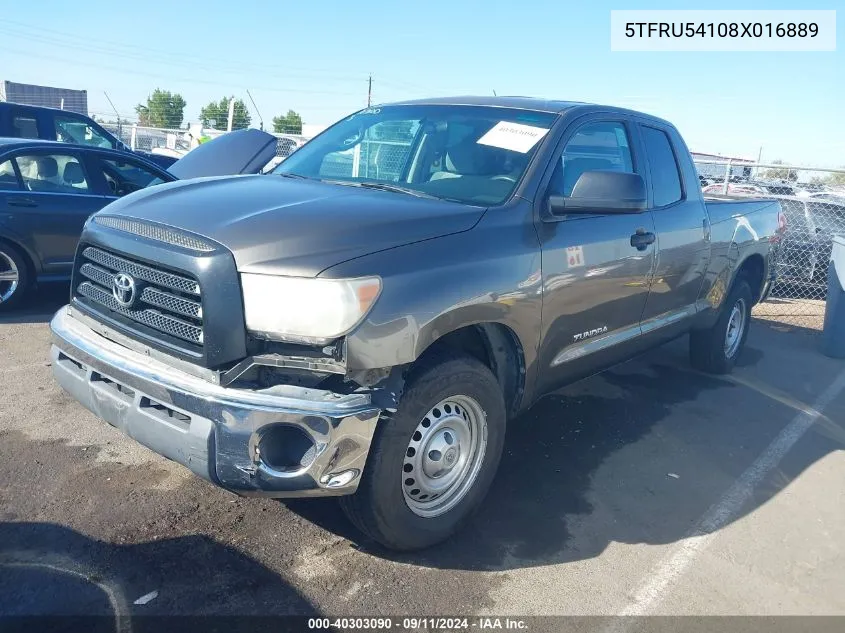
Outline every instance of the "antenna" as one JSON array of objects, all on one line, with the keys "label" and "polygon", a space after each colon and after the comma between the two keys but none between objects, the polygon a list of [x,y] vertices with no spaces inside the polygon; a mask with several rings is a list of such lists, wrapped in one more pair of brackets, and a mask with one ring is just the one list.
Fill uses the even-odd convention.
[{"label": "antenna", "polygon": [[263,132],[263,117],[262,117],[252,96],[248,89],[246,91],[258,115],[260,123],[260,128]]},{"label": "antenna", "polygon": [[495,88],[493,91],[493,95],[496,96],[497,96],[497,92],[496,94]]},{"label": "antenna", "polygon": [[117,118],[118,125],[120,122],[120,118],[119,114],[110,98],[108,94],[104,90],[104,94],[109,103],[113,109]]}]

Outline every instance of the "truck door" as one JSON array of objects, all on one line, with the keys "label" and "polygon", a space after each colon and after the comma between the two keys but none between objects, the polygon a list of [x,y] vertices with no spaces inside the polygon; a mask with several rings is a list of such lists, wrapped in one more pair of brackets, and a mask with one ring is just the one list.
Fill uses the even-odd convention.
[{"label": "truck door", "polygon": [[650,121],[638,125],[647,165],[651,190],[652,212],[658,244],[654,276],[643,316],[643,334],[655,338],[670,338],[684,330],[690,317],[696,313],[696,305],[710,258],[710,229],[705,207],[700,194],[697,176],[687,150],[679,134],[669,126],[662,127]]},{"label": "truck door", "polygon": [[[650,211],[625,213],[591,214],[576,213],[537,220],[537,229],[542,251],[543,297],[541,345],[537,382],[540,391],[545,392],[614,364],[632,353],[640,333],[640,321],[647,299],[654,258],[654,231]],[[632,141],[636,131],[630,121],[618,115],[611,119],[596,117],[581,120],[573,130],[564,135],[551,177],[540,199],[544,201],[552,194],[567,197],[581,174],[586,171],[609,170],[644,174],[645,168]]]}]

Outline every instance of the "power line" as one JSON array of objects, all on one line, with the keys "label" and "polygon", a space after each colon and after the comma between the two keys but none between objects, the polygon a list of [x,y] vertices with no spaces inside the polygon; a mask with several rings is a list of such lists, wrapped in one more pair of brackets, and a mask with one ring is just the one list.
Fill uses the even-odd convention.
[{"label": "power line", "polygon": [[[166,63],[170,66],[181,66],[186,68],[204,70],[217,73],[243,74],[244,65],[225,59],[180,54],[98,38],[96,44],[86,37],[53,29],[33,26],[5,18],[0,18],[0,24],[12,24],[27,30],[10,31],[7,27],[3,29],[4,35],[24,39],[26,44],[31,44],[33,40],[65,48],[102,54],[137,61]],[[258,70],[267,69],[263,74],[282,79],[293,79],[314,78],[314,75],[321,75],[318,79],[346,82],[359,82],[362,75],[325,75],[321,73],[336,73],[336,69],[325,69],[293,67],[288,64],[269,64],[250,61],[249,68]],[[398,79],[383,79],[380,75],[379,80],[385,85],[404,90],[412,90],[430,93],[433,88]],[[343,94],[352,96],[351,92],[308,91],[314,94]],[[84,62],[74,62],[78,64],[109,69],[115,68]],[[440,88],[440,92],[456,92],[456,90]],[[51,32],[54,36],[44,35]]]},{"label": "power line", "polygon": [[[246,86],[199,79],[200,78],[174,76],[164,77],[159,73],[144,72],[133,68],[130,74],[146,76],[174,81],[215,86],[225,86],[228,91],[233,87],[244,89]],[[290,88],[281,88],[274,86],[257,86],[251,85],[252,88],[274,92],[300,94],[312,94],[350,96],[357,96],[361,93],[351,92],[302,89]],[[0,46],[0,49],[14,55],[39,58],[54,61],[68,61],[59,57],[28,51],[24,52],[16,49]],[[126,73],[128,69],[102,64],[78,61],[73,61],[74,65],[90,67],[122,73]]]},{"label": "power line", "polygon": [[[29,45],[33,40],[73,49],[106,54],[113,57],[121,57],[134,60],[166,62],[171,65],[178,65],[190,67],[199,67],[218,72],[222,71],[236,73],[242,73],[245,65],[226,59],[178,54],[147,47],[140,47],[98,38],[97,43],[93,43],[90,39],[53,29],[33,27],[0,17],[0,23],[10,23],[22,26],[31,32],[3,28],[4,35],[25,39]],[[269,64],[250,61],[249,67],[256,69],[267,69],[278,77],[305,78],[326,72],[335,73],[337,69],[319,69],[297,68],[284,64]],[[320,78],[338,81],[359,81],[361,76],[332,74]],[[45,35],[45,32],[56,34],[53,36]]]}]

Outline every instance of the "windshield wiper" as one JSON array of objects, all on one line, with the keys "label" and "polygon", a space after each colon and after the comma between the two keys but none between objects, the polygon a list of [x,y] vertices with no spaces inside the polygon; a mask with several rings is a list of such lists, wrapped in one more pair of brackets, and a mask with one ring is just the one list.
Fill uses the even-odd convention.
[{"label": "windshield wiper", "polygon": [[277,175],[283,177],[294,179],[312,179],[310,178],[299,174],[291,173],[279,173],[275,175]]},{"label": "windshield wiper", "polygon": [[386,183],[370,182],[361,182],[355,184],[359,187],[392,192],[398,193],[402,193],[418,197],[433,199],[437,199],[437,196],[429,194],[412,189]]}]

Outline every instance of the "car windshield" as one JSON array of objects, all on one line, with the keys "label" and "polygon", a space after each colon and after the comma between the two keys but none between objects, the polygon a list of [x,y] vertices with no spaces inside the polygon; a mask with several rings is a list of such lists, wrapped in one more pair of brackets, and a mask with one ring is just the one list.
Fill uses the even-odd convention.
[{"label": "car windshield", "polygon": [[345,118],[300,148],[273,170],[273,174],[314,179],[353,186],[380,188],[390,191],[480,205],[499,205],[509,198],[555,118],[555,114],[535,111],[482,106],[430,105],[400,105],[368,108]]}]

